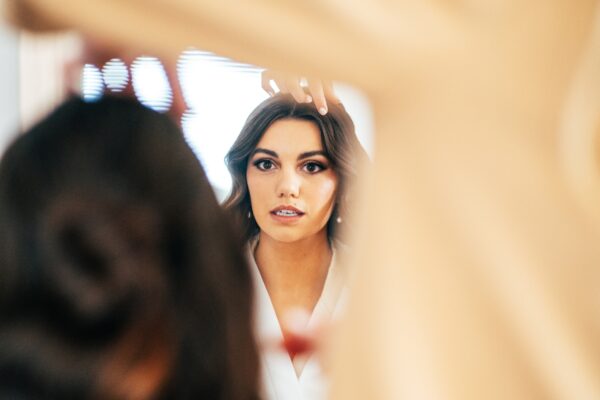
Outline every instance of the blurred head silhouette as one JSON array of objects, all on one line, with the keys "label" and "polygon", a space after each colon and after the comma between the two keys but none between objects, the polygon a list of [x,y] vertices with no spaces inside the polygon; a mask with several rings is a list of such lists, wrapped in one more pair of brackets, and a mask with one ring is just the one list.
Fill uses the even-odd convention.
[{"label": "blurred head silhouette", "polygon": [[6,152],[0,164],[0,398],[31,399],[151,399],[170,398],[251,399],[257,397],[257,355],[251,331],[251,283],[239,241],[221,211],[201,167],[176,125],[168,118],[127,99],[107,98],[90,104],[76,98],[68,101],[28,132],[19,137]]}]

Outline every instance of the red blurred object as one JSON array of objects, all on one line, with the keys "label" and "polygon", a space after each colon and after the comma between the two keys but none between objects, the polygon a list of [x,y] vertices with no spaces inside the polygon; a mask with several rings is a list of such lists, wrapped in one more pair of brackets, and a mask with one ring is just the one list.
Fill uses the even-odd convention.
[{"label": "red blurred object", "polygon": [[292,360],[296,355],[300,354],[307,353],[314,351],[315,347],[315,342],[314,337],[309,336],[305,335],[301,335],[290,331],[286,331],[283,335],[284,338],[281,344],[283,348],[287,351]]}]

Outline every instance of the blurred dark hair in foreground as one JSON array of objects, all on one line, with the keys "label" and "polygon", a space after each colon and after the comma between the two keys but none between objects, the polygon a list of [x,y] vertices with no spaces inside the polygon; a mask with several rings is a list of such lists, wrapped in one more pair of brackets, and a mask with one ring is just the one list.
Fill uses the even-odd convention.
[{"label": "blurred dark hair in foreground", "polygon": [[257,397],[257,354],[251,331],[251,281],[238,236],[233,233],[212,192],[203,170],[177,127],[166,117],[127,99],[106,98],[94,104],[71,99],[36,126],[18,138],[7,151],[0,164],[0,398],[31,399],[143,399],[170,398],[251,399]]}]

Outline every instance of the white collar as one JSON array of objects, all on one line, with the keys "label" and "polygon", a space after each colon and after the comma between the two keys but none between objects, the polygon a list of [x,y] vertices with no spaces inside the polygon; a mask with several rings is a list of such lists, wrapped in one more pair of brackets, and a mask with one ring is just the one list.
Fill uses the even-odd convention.
[{"label": "white collar", "polygon": [[[292,387],[298,386],[297,391],[306,392],[310,389],[303,390],[303,386],[305,382],[307,387],[319,381],[319,385],[325,386],[320,367],[316,359],[309,354],[305,356],[296,356],[292,362],[283,348],[277,348],[274,344],[283,342],[283,335],[272,303],[254,257],[254,252],[258,243],[257,237],[248,243],[247,250],[247,257],[252,271],[255,289],[255,330],[259,344],[266,345],[267,350],[261,351],[266,375],[270,376],[270,384],[281,387],[270,388],[277,393],[281,393],[281,390],[293,391]],[[335,317],[340,306],[345,286],[345,275],[338,264],[336,246],[332,246],[332,257],[321,295],[316,304],[308,323],[309,330],[328,323]],[[287,382],[285,389],[282,382]]]}]

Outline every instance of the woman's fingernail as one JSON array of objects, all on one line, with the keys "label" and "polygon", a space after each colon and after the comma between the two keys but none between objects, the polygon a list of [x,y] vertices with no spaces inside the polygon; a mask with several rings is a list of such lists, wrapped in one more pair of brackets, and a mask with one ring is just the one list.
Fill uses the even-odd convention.
[{"label": "woman's fingernail", "polygon": [[307,95],[305,99],[306,104],[307,103],[311,103],[312,101],[312,97],[309,95]]},{"label": "woman's fingernail", "polygon": [[327,112],[327,108],[325,107],[321,107],[320,109],[319,107],[319,112],[321,115],[325,115]]}]

